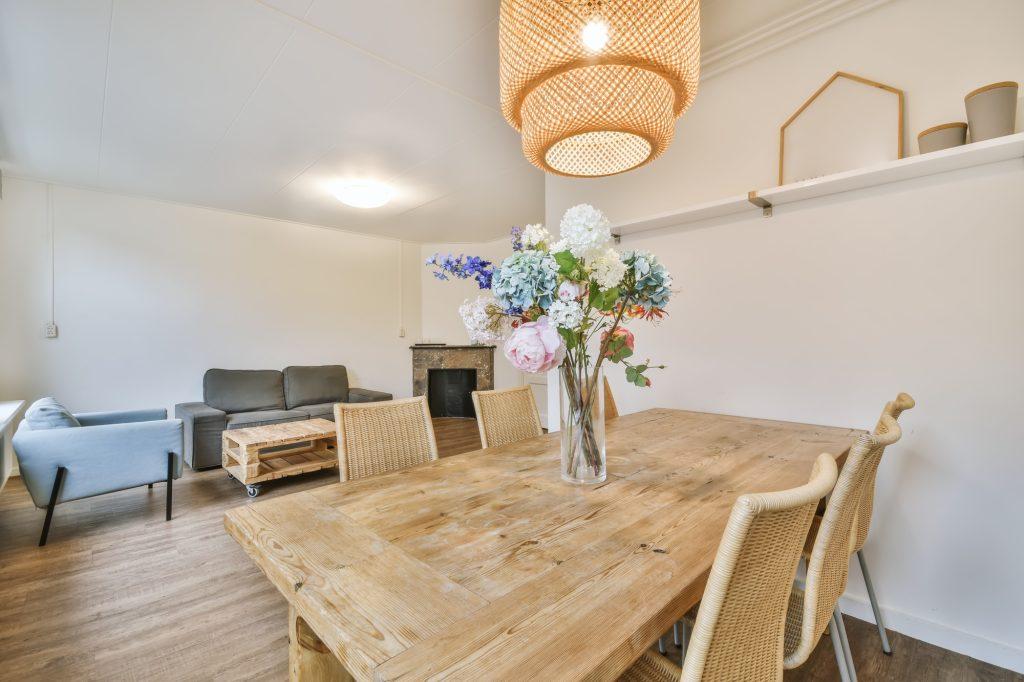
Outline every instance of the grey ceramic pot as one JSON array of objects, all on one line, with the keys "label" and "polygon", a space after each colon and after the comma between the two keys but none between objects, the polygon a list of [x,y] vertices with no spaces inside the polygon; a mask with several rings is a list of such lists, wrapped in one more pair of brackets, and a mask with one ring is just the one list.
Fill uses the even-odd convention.
[{"label": "grey ceramic pot", "polygon": [[1018,86],[1017,82],[1000,82],[984,86],[973,91],[965,97],[965,102],[972,143],[1014,133]]},{"label": "grey ceramic pot", "polygon": [[954,122],[935,126],[927,129],[918,134],[919,153],[923,154],[953,147],[965,145],[968,123]]}]

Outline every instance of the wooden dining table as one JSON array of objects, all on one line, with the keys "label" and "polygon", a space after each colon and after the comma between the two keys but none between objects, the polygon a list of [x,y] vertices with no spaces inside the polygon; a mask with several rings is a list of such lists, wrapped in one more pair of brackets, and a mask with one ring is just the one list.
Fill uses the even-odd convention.
[{"label": "wooden dining table", "polygon": [[664,409],[651,409],[607,422],[607,481],[593,486],[572,485],[559,478],[559,433],[450,457],[405,470],[260,501],[226,512],[224,525],[289,603],[290,679],[416,680],[425,678],[550,680],[615,679],[700,598],[732,505],[739,494],[792,488],[807,481],[815,457],[824,452],[842,458],[862,430]]}]

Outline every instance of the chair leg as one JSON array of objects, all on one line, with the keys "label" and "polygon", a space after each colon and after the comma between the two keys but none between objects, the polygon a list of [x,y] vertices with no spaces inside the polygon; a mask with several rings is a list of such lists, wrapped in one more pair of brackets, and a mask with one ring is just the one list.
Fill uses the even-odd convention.
[{"label": "chair leg", "polygon": [[831,639],[835,653],[836,662],[839,670],[841,682],[851,682],[850,676],[848,671],[844,648],[842,644],[836,619],[834,612],[831,621],[830,633]]},{"label": "chair leg", "polygon": [[51,525],[53,514],[67,469],[64,467],[58,467],[53,485],[49,502],[46,511],[45,519],[38,546],[45,546],[47,539],[49,530]]},{"label": "chair leg", "polygon": [[846,631],[842,613],[837,603],[834,612],[834,619],[838,626],[838,634],[840,643],[841,643],[847,668],[848,675],[851,682],[857,682],[857,676],[855,667],[852,656],[852,652]]},{"label": "chair leg", "polygon": [[174,470],[174,466],[176,462],[176,457],[174,452],[168,452],[168,461],[166,487],[166,509],[165,520],[170,521],[172,517],[172,485]]},{"label": "chair leg", "polygon": [[688,642],[687,624],[685,620],[679,622],[680,642],[680,659],[679,663],[681,667],[683,666],[685,659]]},{"label": "chair leg", "polygon": [[664,639],[664,637],[659,637],[658,642],[658,649],[659,653],[663,655],[667,655],[667,651]]},{"label": "chair leg", "polygon": [[892,652],[879,605],[874,591],[865,557],[864,557],[861,549],[856,553],[859,562],[872,609],[880,637],[883,653],[890,656]]},{"label": "chair leg", "polygon": [[680,640],[679,623],[677,622],[673,624],[673,642],[676,647],[679,647],[681,643]]}]

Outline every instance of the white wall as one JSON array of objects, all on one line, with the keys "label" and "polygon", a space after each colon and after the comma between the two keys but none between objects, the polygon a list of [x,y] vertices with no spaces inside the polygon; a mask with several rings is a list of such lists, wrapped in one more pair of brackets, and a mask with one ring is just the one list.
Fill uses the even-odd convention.
[{"label": "white wall", "polygon": [[[829,424],[872,427],[885,401],[903,389],[916,397],[919,406],[904,416],[905,440],[889,452],[880,469],[874,525],[866,548],[879,596],[893,629],[1024,673],[1024,589],[1019,578],[1024,561],[1019,485],[1024,478],[1024,393],[1024,304],[1024,164],[1018,160],[777,208],[771,220],[754,211],[738,217],[624,238],[621,248],[646,248],[658,254],[673,271],[678,291],[667,320],[656,327],[637,326],[638,352],[669,365],[648,391],[628,387],[613,373],[616,398],[623,413],[658,405]],[[973,3],[896,0],[703,83],[695,107],[682,118],[673,148],[651,167],[598,182],[547,179],[547,222],[554,225],[567,206],[589,200],[619,222],[774,184],[779,124],[834,70],[847,70],[906,89],[908,133],[945,121],[963,120],[962,95],[975,86],[998,80],[1024,81],[1024,3],[1008,0]],[[860,573],[853,567],[845,610],[870,618]]]},{"label": "white wall", "polygon": [[[420,246],[220,211],[59,186],[51,186],[54,233],[54,300],[59,339],[44,339],[43,326],[50,318],[50,258],[46,184],[7,177],[0,206],[0,361],[0,399],[34,398],[51,393],[77,411],[162,406],[202,398],[202,375],[207,368],[282,368],[290,364],[345,363],[353,385],[389,391],[401,397],[411,394],[411,355],[406,346],[420,335]],[[399,338],[403,298],[406,338]]]},{"label": "white wall", "polygon": [[[422,330],[423,340],[453,344],[469,344],[469,338],[458,311],[459,306],[467,299],[473,300],[482,293],[474,281],[451,279],[443,282],[432,275],[433,269],[423,266],[423,262],[434,253],[457,255],[461,253],[482,257],[497,264],[512,253],[509,238],[474,244],[458,243],[434,243],[421,245],[420,280],[422,303]],[[522,374],[507,361],[500,347],[495,349],[495,388],[500,389],[523,384]]]}]

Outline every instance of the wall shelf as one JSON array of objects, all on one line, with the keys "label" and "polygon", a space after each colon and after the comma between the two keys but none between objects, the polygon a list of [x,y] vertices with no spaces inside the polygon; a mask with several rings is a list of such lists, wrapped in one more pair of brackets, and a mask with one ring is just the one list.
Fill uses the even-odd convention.
[{"label": "wall shelf", "polygon": [[[611,232],[618,235],[627,235],[741,213],[766,210],[760,205],[766,202],[771,206],[778,206],[849,191],[861,189],[1008,160],[1024,158],[1024,132],[922,155],[909,157],[875,166],[832,174],[822,177],[759,190],[714,201],[691,205],[684,208],[614,225]],[[765,214],[770,215],[770,207]]]}]

